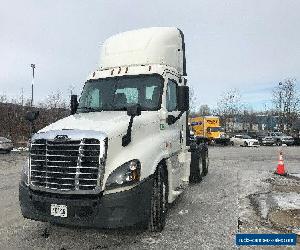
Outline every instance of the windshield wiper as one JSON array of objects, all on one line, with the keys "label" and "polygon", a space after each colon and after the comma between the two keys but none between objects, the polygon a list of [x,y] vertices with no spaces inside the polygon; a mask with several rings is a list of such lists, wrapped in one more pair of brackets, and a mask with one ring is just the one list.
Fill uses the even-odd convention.
[{"label": "windshield wiper", "polygon": [[104,110],[100,108],[86,107],[79,107],[78,110],[82,110],[84,112],[100,112]]}]

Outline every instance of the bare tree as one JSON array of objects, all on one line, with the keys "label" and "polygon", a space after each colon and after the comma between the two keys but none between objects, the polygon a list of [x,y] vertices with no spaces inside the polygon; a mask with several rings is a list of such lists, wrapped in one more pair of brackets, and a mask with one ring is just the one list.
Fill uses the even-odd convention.
[{"label": "bare tree", "polygon": [[238,89],[232,89],[223,93],[219,100],[217,104],[218,106],[216,111],[215,111],[221,118],[223,126],[224,127],[226,131],[233,131],[236,116],[240,113],[241,107],[241,95]]},{"label": "bare tree", "polygon": [[243,130],[253,130],[254,128],[254,124],[258,124],[258,119],[257,115],[259,115],[254,110],[247,108],[249,109],[244,109],[242,112],[241,118],[243,125]]},{"label": "bare tree", "polygon": [[7,96],[5,94],[1,94],[3,95],[0,95],[0,103],[7,103],[8,101]]},{"label": "bare tree", "polygon": [[68,105],[67,105],[66,101],[63,97],[61,93],[62,92],[56,91],[58,92],[54,92],[47,96],[46,99],[38,104],[39,107],[47,109],[57,109],[61,108],[62,109],[66,109]]},{"label": "bare tree", "polygon": [[276,110],[279,118],[278,123],[279,121],[279,129],[282,131],[290,132],[291,127],[292,129],[293,124],[299,115],[300,105],[300,98],[296,88],[296,79],[289,78],[280,83],[274,88],[272,100]]},{"label": "bare tree", "polygon": [[196,98],[197,100],[194,89],[191,85],[189,88],[189,100],[190,110],[189,110],[191,114],[195,113],[196,107]]},{"label": "bare tree", "polygon": [[196,113],[200,116],[206,116],[211,115],[211,111],[210,107],[206,104],[200,106],[198,112]]}]

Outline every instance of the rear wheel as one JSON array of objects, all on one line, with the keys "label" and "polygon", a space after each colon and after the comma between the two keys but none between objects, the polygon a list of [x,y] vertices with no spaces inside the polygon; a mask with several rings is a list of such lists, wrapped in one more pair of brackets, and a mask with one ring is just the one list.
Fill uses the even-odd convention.
[{"label": "rear wheel", "polygon": [[246,142],[244,142],[243,146],[246,147],[248,147],[248,143]]},{"label": "rear wheel", "polygon": [[154,175],[152,195],[151,202],[150,213],[150,217],[148,225],[149,230],[152,232],[161,232],[163,229],[165,225],[166,215],[168,207],[168,177],[163,165],[159,165]]},{"label": "rear wheel", "polygon": [[201,152],[199,152],[199,148],[196,148],[195,150],[191,152],[191,158],[190,171],[190,175],[189,179],[190,183],[198,183],[202,181],[203,165],[202,161]]}]

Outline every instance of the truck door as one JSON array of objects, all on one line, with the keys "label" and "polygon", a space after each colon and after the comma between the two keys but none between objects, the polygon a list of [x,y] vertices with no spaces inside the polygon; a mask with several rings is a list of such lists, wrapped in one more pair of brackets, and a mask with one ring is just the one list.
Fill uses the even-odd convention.
[{"label": "truck door", "polygon": [[[168,136],[170,145],[169,150],[170,158],[168,160],[172,168],[172,181],[174,185],[173,188],[178,187],[181,185],[184,172],[184,166],[179,161],[178,157],[182,150],[185,146],[185,116],[181,116],[180,118],[176,120],[173,124],[168,124],[166,129],[167,129]],[[179,117],[180,113],[177,106],[177,92],[178,86],[177,82],[178,82],[176,78],[168,77],[167,81],[166,92],[166,108],[169,116],[173,116],[175,118]]]}]

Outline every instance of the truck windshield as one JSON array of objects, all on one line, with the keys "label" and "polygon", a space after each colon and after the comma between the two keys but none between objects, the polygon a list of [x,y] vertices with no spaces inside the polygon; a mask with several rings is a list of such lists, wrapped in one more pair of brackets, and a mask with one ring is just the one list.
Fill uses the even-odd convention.
[{"label": "truck windshield", "polygon": [[142,110],[146,110],[150,111],[159,110],[161,106],[161,98],[163,87],[163,79],[160,75],[154,75],[123,76],[119,77],[106,78],[94,80],[90,80],[85,84],[79,103],[78,112],[116,111],[126,110],[128,105],[136,104],[140,104]]},{"label": "truck windshield", "polygon": [[224,129],[221,127],[210,127],[206,130],[209,132],[224,132]]}]

